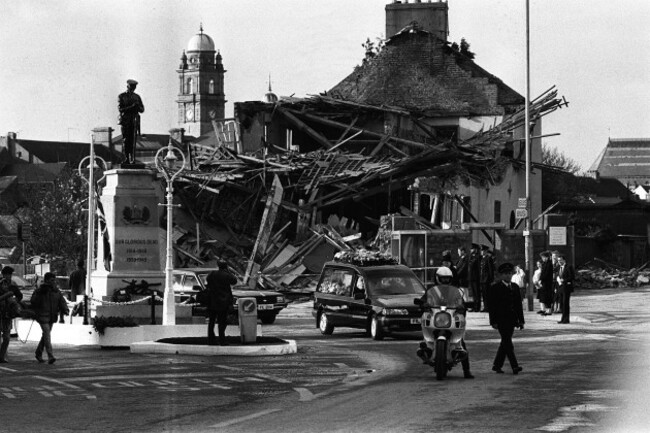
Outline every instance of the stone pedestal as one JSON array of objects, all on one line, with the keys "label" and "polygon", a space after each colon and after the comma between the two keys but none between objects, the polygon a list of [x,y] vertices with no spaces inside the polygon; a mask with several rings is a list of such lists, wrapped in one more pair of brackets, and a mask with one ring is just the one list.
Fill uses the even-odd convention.
[{"label": "stone pedestal", "polygon": [[104,296],[112,296],[114,291],[127,285],[124,281],[137,280],[146,280],[149,284],[162,283],[155,289],[164,290],[165,275],[161,265],[159,214],[159,204],[161,200],[157,187],[156,172],[148,169],[114,169],[106,172],[106,185],[103,189],[100,200],[104,211],[110,251],[105,251],[102,233],[98,233],[99,240],[96,267],[92,274],[93,297],[100,300]]}]

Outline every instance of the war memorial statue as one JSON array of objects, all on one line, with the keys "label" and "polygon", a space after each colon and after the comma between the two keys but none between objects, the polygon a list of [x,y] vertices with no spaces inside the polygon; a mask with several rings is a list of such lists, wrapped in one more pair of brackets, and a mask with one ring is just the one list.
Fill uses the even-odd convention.
[{"label": "war memorial statue", "polygon": [[144,113],[144,106],[141,98],[135,91],[138,82],[130,78],[127,82],[127,90],[118,96],[118,103],[119,117],[118,122],[121,126],[121,129],[124,142],[123,152],[125,160],[124,161],[125,164],[131,164],[135,163],[135,148],[136,138],[140,133],[140,113]]}]

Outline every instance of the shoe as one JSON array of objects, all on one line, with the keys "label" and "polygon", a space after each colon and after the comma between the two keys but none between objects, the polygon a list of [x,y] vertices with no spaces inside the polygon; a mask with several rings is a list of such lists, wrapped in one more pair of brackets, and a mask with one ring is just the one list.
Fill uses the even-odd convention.
[{"label": "shoe", "polygon": [[45,361],[40,355],[36,354],[35,356],[36,360],[40,363],[44,363]]},{"label": "shoe", "polygon": [[504,372],[501,368],[494,366],[492,367],[492,371],[493,371],[499,374],[503,374]]},{"label": "shoe", "polygon": [[544,312],[543,315],[545,316],[549,316],[553,314],[554,313],[548,312]]},{"label": "shoe", "polygon": [[484,310],[479,311],[483,313],[488,313],[488,310],[482,309]]},{"label": "shoe", "polygon": [[545,313],[545,311],[543,310],[541,310],[536,313],[539,314],[544,315]]},{"label": "shoe", "polygon": [[467,379],[474,379],[474,376],[470,373],[472,372],[466,371],[464,373],[464,378]]},{"label": "shoe", "polygon": [[557,322],[559,324],[567,324],[571,323],[569,321],[565,321],[562,320]]},{"label": "shoe", "polygon": [[523,371],[523,368],[520,366],[516,366],[518,367],[513,367],[513,375],[517,375],[519,372]]},{"label": "shoe", "polygon": [[56,358],[51,358],[48,360],[48,364],[54,364],[56,362]]}]

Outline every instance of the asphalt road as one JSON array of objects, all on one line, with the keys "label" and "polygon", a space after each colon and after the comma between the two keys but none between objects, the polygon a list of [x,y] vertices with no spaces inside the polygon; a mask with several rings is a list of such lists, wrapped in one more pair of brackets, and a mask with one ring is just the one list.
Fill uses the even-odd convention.
[{"label": "asphalt road", "polygon": [[33,357],[35,343],[22,344],[14,339],[10,347],[10,363],[0,365],[0,432],[56,432],[60,431],[109,432],[420,432],[438,431],[499,432],[543,431],[556,432],[643,432],[650,424],[648,379],[650,314],[643,308],[650,302],[650,288],[646,288],[579,293],[572,301],[572,325],[558,325],[559,316],[544,317],[526,312],[527,328],[515,334],[515,349],[524,371],[519,375],[498,375],[490,371],[499,335],[488,326],[485,313],[469,313],[467,342],[475,380],[465,380],[460,369],[453,369],[445,381],[436,381],[432,369],[414,357],[419,337],[416,332],[376,343],[357,330],[336,329],[332,336],[321,336],[309,314],[309,305],[296,305],[280,315],[274,325],[264,325],[264,335],[274,335],[297,340],[299,354],[274,357],[220,357],[136,355],[123,350],[106,350],[69,346],[55,347],[56,365],[38,364]]}]

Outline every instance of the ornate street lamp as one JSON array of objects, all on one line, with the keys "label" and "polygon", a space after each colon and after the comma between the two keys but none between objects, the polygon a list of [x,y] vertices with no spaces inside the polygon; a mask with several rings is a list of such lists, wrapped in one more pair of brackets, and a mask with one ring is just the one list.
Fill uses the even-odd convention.
[{"label": "ornate street lamp", "polygon": [[[78,172],[81,178],[88,183],[88,210],[87,245],[86,268],[87,267],[84,297],[84,314],[83,325],[89,324],[89,308],[88,299],[91,294],[91,277],[94,260],[94,232],[96,207],[95,200],[95,191],[96,185],[104,178],[104,174],[99,180],[95,180],[95,169],[101,169],[106,172],[107,166],[106,161],[100,157],[94,155],[94,137],[91,133],[90,146],[90,155],[83,158],[78,165]],[[87,178],[85,175],[86,171],[88,174]]]},{"label": "ornate street lamp", "polygon": [[[175,302],[172,284],[173,260],[173,254],[172,235],[173,225],[172,221],[173,215],[173,180],[184,170],[186,159],[182,151],[172,145],[172,139],[170,138],[167,148],[163,148],[159,149],[155,156],[155,163],[156,167],[162,174],[167,182],[166,195],[167,219],[166,269],[165,270],[166,274],[164,295],[162,325],[175,325]],[[179,159],[174,153],[179,153],[183,164],[178,168],[176,163]],[[166,156],[162,156],[165,150],[167,151]]]}]

